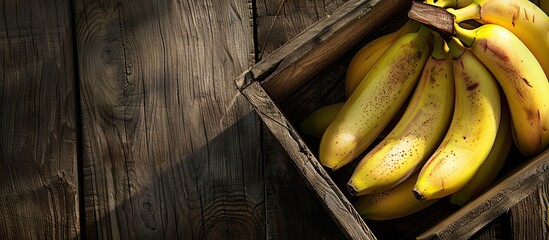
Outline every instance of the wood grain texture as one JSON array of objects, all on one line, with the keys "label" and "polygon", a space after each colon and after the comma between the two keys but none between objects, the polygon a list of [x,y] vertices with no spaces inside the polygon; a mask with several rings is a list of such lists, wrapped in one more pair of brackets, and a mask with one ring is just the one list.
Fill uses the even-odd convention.
[{"label": "wood grain texture", "polygon": [[264,182],[263,164],[261,160],[260,121],[249,105],[236,89],[232,80],[249,66],[249,58],[252,52],[251,4],[244,1],[103,1],[79,0],[75,4],[81,84],[84,154],[84,163],[87,234],[90,239],[176,239],[259,239],[265,237]]},{"label": "wood grain texture", "polygon": [[69,1],[1,1],[0,26],[1,75],[0,94],[0,239],[80,239],[79,205],[78,200],[77,151],[76,88],[71,11]]},{"label": "wood grain texture", "polygon": [[[324,18],[307,29],[308,30],[294,39],[296,40],[280,48],[271,54],[272,61],[263,61],[258,64],[265,63],[272,74],[262,80],[262,84],[272,98],[277,102],[281,102],[323,70],[332,64],[354,46],[363,41],[365,37],[377,30],[389,21],[398,16],[409,6],[409,0],[400,0],[398,1],[350,1],[344,4],[328,17]],[[258,66],[251,71],[260,70],[263,66]],[[285,55],[284,59],[280,59],[279,55]]]},{"label": "wood grain texture", "polygon": [[[242,95],[235,89],[233,79],[259,59],[263,59],[319,19],[347,2],[343,0],[325,1],[267,0],[194,1],[190,0],[130,1],[77,0],[73,1],[22,0],[0,2],[0,43],[3,80],[0,88],[0,239],[246,239],[344,239],[345,235],[322,206],[340,197],[323,191],[322,200],[300,176],[321,168],[312,165],[296,168],[286,153],[287,143],[281,145]],[[476,239],[527,239],[548,238],[548,187],[547,182],[530,195],[517,190],[525,198],[472,237]],[[292,107],[295,95],[281,104],[284,110],[290,109],[292,122],[303,117],[301,110],[310,111],[312,107]],[[344,69],[333,64],[325,73],[332,74],[323,87],[342,87],[334,82]],[[547,163],[527,181],[546,181]],[[323,93],[332,96],[325,101],[336,101],[341,89],[328,89]],[[384,232],[378,236],[391,236],[392,229],[381,223]],[[83,176],[79,176],[78,164],[83,161]],[[340,218],[359,217],[345,212]],[[363,227],[345,226],[352,231]],[[306,97],[313,100],[315,92]],[[406,231],[404,225],[397,230]],[[288,137],[295,138],[295,131]]]},{"label": "wood grain texture", "polygon": [[510,215],[509,237],[513,239],[549,239],[549,182],[540,187],[530,195],[521,201],[510,209],[508,215]]},{"label": "wood grain texture", "polygon": [[506,231],[508,227],[508,218],[507,214],[503,214],[495,219],[489,224],[485,227],[473,235],[470,239],[473,240],[479,240],[500,239],[511,239],[507,232]]},{"label": "wood grain texture", "polygon": [[[268,239],[343,239],[344,235],[329,216],[317,197],[306,184],[304,180],[277,140],[267,128],[263,126],[263,155],[265,160],[266,196],[266,225]],[[256,42],[255,47],[257,60],[260,60],[286,43],[316,22],[325,16],[330,14],[345,2],[341,0],[331,1],[318,0],[314,1],[278,0],[255,1],[255,20]]]},{"label": "wood grain texture", "polygon": [[242,91],[269,129],[277,139],[295,165],[307,184],[317,195],[324,207],[346,236],[353,239],[375,239],[375,237],[354,208],[321,165],[314,157],[303,141],[299,137],[297,132],[285,118],[283,114],[273,101],[256,80]]},{"label": "wood grain texture", "polygon": [[277,140],[266,126],[264,126],[262,143],[263,141],[264,148],[266,188],[265,190],[266,198],[266,220],[267,239],[344,239],[344,235],[329,215],[316,195],[309,186],[306,185],[304,180],[293,163]]},{"label": "wood grain texture", "polygon": [[335,0],[331,1],[321,0],[306,1],[298,0],[256,0],[256,22],[257,42],[255,46],[258,60],[262,59],[266,56],[286,43],[322,18],[331,14],[348,0]]},{"label": "wood grain texture", "polygon": [[549,176],[549,150],[547,150],[526,162],[507,175],[490,189],[477,198],[472,201],[418,237],[418,239],[464,239],[468,238],[499,216],[507,211],[534,192],[540,187],[547,183]]}]

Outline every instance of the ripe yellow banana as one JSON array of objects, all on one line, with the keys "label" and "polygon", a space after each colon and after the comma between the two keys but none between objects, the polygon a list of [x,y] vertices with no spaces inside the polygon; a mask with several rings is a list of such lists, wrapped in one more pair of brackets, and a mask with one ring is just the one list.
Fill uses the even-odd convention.
[{"label": "ripe yellow banana", "polygon": [[366,75],[355,91],[351,95],[333,121],[326,130],[320,142],[319,151],[319,160],[325,167],[334,171],[347,164],[356,158],[372,143],[384,128],[392,117],[396,114],[411,92],[421,73],[424,65],[430,53],[431,43],[431,31],[426,27],[421,27],[419,31],[403,35],[396,40]]},{"label": "ripe yellow banana", "polygon": [[461,189],[449,197],[449,201],[453,204],[459,206],[463,206],[472,199],[478,196],[482,192],[488,188],[498,175],[504,165],[511,148],[513,141],[511,131],[509,109],[505,102],[505,98],[502,98],[502,102],[501,119],[497,134],[496,135],[496,139],[489,154],[484,162],[475,174],[473,178]]},{"label": "ripe yellow banana", "polygon": [[486,24],[488,23],[502,26],[509,30],[523,42],[534,55],[541,65],[546,75],[549,76],[549,17],[537,6],[533,3],[527,0],[475,0],[465,7],[457,9],[448,9],[448,11],[456,16],[455,21],[459,23],[465,20],[474,19]]},{"label": "ripe yellow banana", "polygon": [[[341,102],[328,105],[320,108],[316,110],[304,119],[300,124],[300,129],[302,133],[319,138],[321,138],[326,129],[336,116],[342,107],[345,102]],[[393,128],[397,124],[397,120],[401,117],[404,111],[404,107],[402,107],[393,118],[389,122],[382,132],[378,136],[377,138],[380,139],[384,138]]]},{"label": "ripe yellow banana", "polygon": [[419,27],[418,23],[414,21],[409,21],[394,32],[384,35],[373,40],[364,46],[354,55],[349,64],[347,70],[345,77],[345,96],[348,98],[362,80],[367,73],[391,45],[395,41],[404,34],[416,31]]},{"label": "ripe yellow banana", "polygon": [[[516,144],[522,155],[531,156],[541,153],[549,144],[549,83],[539,63],[525,45],[510,31],[498,25],[492,24],[486,24],[472,30],[463,29],[454,23],[457,37],[472,49],[475,54],[494,75],[501,86],[508,102],[514,128],[516,132]],[[544,53],[549,56],[549,52]]]},{"label": "ripe yellow banana", "polygon": [[450,126],[441,144],[421,169],[413,191],[417,199],[431,199],[445,197],[459,190],[470,180],[489,154],[496,137],[501,114],[501,101],[497,82],[490,72],[470,50],[466,50],[457,40],[448,42],[453,58],[453,63],[455,86],[455,105],[454,112]]},{"label": "ripe yellow banana", "polygon": [[449,54],[447,46],[442,38],[435,33],[434,47],[431,56],[427,61],[410,101],[402,117],[392,131],[361,160],[355,169],[347,185],[349,192],[353,195],[362,195],[386,190],[393,187],[403,181],[421,167],[438,146],[445,134],[452,118],[454,102],[454,84],[452,64],[452,59]]},{"label": "ripe yellow banana", "polygon": [[366,74],[377,61],[390,46],[398,37],[398,32],[394,32],[377,38],[360,49],[354,56],[349,64],[345,77],[345,94],[346,98],[348,98]]},{"label": "ripe yellow banana", "polygon": [[340,110],[344,103],[345,102],[341,102],[322,107],[318,109],[311,114],[300,123],[300,130],[305,134],[313,136],[319,138],[321,138],[324,132]]},{"label": "ripe yellow banana", "polygon": [[424,201],[420,201],[415,198],[412,191],[418,174],[414,174],[401,183],[392,188],[382,192],[371,194],[361,196],[354,205],[358,212],[364,219],[373,220],[389,220],[407,216],[422,210],[436,202],[438,199]]}]

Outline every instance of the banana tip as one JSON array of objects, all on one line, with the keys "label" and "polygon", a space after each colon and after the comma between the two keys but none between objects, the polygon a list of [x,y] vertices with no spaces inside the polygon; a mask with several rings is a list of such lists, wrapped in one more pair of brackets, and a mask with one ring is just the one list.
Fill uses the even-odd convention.
[{"label": "banana tip", "polygon": [[327,173],[331,174],[335,172],[336,168],[335,170],[334,168],[329,166],[323,165],[324,169],[328,172]]},{"label": "banana tip", "polygon": [[357,196],[358,192],[352,184],[347,184],[347,188],[349,193],[351,194],[349,195],[356,196]]},{"label": "banana tip", "polygon": [[413,194],[416,199],[422,201],[427,199],[418,191],[418,190],[414,188],[412,191]]}]

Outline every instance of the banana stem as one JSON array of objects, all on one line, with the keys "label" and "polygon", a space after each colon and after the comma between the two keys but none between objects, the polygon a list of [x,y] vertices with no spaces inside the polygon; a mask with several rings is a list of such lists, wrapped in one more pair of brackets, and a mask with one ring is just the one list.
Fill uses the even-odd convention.
[{"label": "banana stem", "polygon": [[449,7],[456,7],[457,5],[457,1],[459,0],[427,0],[424,2],[435,6],[436,6],[444,8]]},{"label": "banana stem", "polygon": [[[428,28],[428,27],[423,24],[420,24],[420,26],[417,32],[417,34],[425,36],[429,36],[431,34],[432,30]],[[432,45],[432,42],[431,43]]]},{"label": "banana stem", "polygon": [[457,8],[462,8],[467,6],[474,2],[474,0],[455,0],[456,3],[454,7]]},{"label": "banana stem", "polygon": [[475,40],[475,31],[473,28],[472,30],[466,29],[460,26],[458,25],[460,24],[455,23],[454,25],[455,35],[464,45],[469,47],[472,45]]},{"label": "banana stem", "polygon": [[419,22],[427,25],[431,28],[441,32],[445,32],[449,34],[453,34],[454,30],[452,25],[453,25],[455,17],[454,15],[442,8],[428,4],[419,2],[413,1],[410,9],[408,12],[408,17]]},{"label": "banana stem", "polygon": [[399,29],[399,35],[403,35],[407,33],[418,31],[419,27],[420,27],[420,23],[414,20],[409,19],[401,29]]},{"label": "banana stem", "polygon": [[419,30],[418,30],[417,34],[422,35],[424,38],[426,42],[421,44],[427,44],[429,47],[429,52],[433,51],[432,50],[433,45],[432,30],[423,24],[420,24]]},{"label": "banana stem", "polygon": [[441,60],[446,59],[446,58],[448,55],[448,47],[445,42],[444,40],[438,33],[434,32],[433,33],[433,50],[431,55],[434,59]]},{"label": "banana stem", "polygon": [[473,2],[468,5],[462,8],[454,9],[447,9],[447,11],[455,16],[455,22],[459,23],[466,20],[474,20],[481,19],[481,6],[475,2]]},{"label": "banana stem", "polygon": [[452,58],[455,59],[459,58],[465,52],[465,48],[460,41],[460,40],[454,37],[452,39],[447,42],[449,49],[450,53],[452,54]]}]

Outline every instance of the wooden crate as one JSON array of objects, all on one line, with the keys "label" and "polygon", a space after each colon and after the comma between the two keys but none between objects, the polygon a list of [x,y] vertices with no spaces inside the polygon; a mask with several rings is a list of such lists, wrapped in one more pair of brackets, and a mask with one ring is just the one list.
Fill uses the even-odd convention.
[{"label": "wooden crate", "polygon": [[452,206],[446,201],[441,201],[420,212],[404,218],[380,222],[363,220],[352,205],[356,199],[350,196],[343,187],[355,166],[351,164],[333,173],[327,173],[317,159],[318,140],[301,134],[295,126],[308,115],[320,107],[344,100],[343,77],[351,57],[365,43],[382,34],[395,29],[406,21],[407,12],[411,4],[411,0],[350,0],[339,8],[332,14],[320,20],[238,77],[235,82],[240,91],[245,95],[263,121],[285,150],[307,183],[321,200],[325,208],[346,236],[353,239],[403,239],[407,238],[430,239],[459,239],[469,237],[531,193],[540,185],[548,180],[549,161],[548,150],[534,158],[526,159],[519,155],[514,148],[509,157],[508,165],[491,189],[464,207],[458,209]]}]

